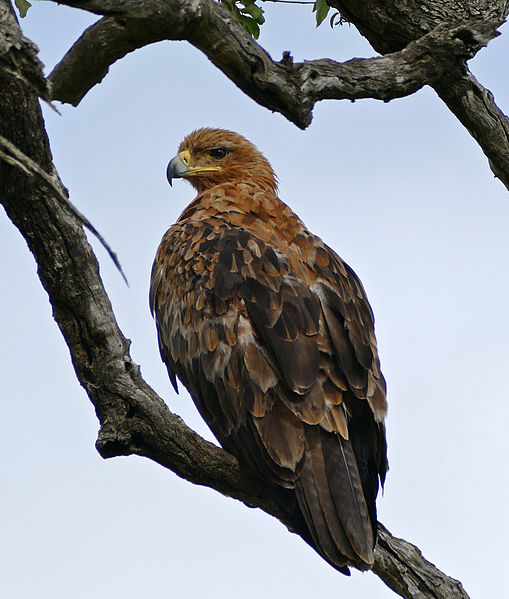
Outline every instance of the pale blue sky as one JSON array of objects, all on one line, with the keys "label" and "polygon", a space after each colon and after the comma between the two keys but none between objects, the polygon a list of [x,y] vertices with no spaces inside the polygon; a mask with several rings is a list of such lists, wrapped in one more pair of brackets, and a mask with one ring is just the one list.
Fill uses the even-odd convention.
[{"label": "pale blue sky", "polygon": [[[140,50],[113,66],[102,84],[93,89],[78,108],[60,106],[61,116],[44,109],[56,165],[74,203],[93,222],[117,252],[131,285],[127,288],[102,248],[95,242],[105,283],[123,332],[133,341],[132,354],[147,380],[191,427],[211,439],[186,393],[175,396],[161,362],[147,300],[149,272],[159,239],[194,195],[183,181],[168,188],[164,171],[184,134],[204,124],[236,130],[257,144],[272,163],[280,179],[280,196],[361,276],[374,311],[383,371],[388,383],[389,415],[387,425],[391,469],[379,505],[379,519],[396,535],[418,544],[425,556],[450,575],[461,580],[472,598],[500,597],[508,531],[505,506],[509,489],[507,466],[509,294],[509,198],[505,188],[495,180],[479,147],[430,89],[387,104],[375,101],[325,102],[317,106],[312,126],[304,132],[249,100],[199,52],[185,43],[165,42]],[[3,423],[0,445],[2,473],[0,563],[0,595],[12,599],[158,598],[259,599],[318,596],[383,599],[396,597],[374,575],[355,573],[349,580],[335,572],[298,538],[267,515],[185,482],[150,461],[132,457],[103,461],[94,450],[97,422],[91,405],[74,376],[67,349],[53,320],[47,297],[36,277],[34,262],[19,234],[2,214],[0,221],[2,304]],[[289,49],[297,60],[328,57],[339,60],[375,54],[352,26],[315,28],[309,7],[266,6],[268,16],[260,41],[276,60]],[[39,45],[47,74],[94,16],[48,3],[36,3],[21,24],[27,36]],[[471,64],[472,72],[494,93],[499,106],[509,113],[509,79],[507,72],[509,29],[489,44]]]}]

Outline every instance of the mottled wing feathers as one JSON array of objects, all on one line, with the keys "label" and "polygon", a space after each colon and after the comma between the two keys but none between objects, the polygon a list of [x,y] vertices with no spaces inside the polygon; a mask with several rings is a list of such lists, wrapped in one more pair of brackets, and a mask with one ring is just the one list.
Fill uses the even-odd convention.
[{"label": "mottled wing feathers", "polygon": [[[249,187],[221,186],[200,195],[164,237],[153,265],[150,301],[157,322],[160,350],[175,388],[177,376],[189,390],[197,406],[221,444],[267,484],[295,490],[300,520],[305,522],[304,537],[334,566],[342,571],[349,562],[363,568],[372,564],[376,524],[375,500],[379,477],[386,476],[385,439],[381,422],[385,413],[385,383],[379,369],[371,310],[357,276],[329,248],[309,233],[288,208],[273,196],[269,200],[283,211],[260,226],[260,219],[252,219],[253,205],[242,206],[242,199],[254,196]],[[259,204],[269,193],[257,195]],[[236,195],[234,210],[230,198]]]},{"label": "mottled wing feathers", "polygon": [[259,280],[250,277],[244,281],[239,290],[240,297],[244,300],[249,317],[259,337],[276,362],[278,374],[282,377],[287,387],[296,394],[303,395],[310,391],[317,379],[319,363],[319,351],[314,338],[318,331],[318,309],[314,304],[317,300],[301,282],[287,275],[280,274],[274,277],[270,287]]},{"label": "mottled wing feathers", "polygon": [[328,270],[321,268],[322,281],[316,289],[321,298],[321,305],[334,354],[349,387],[359,399],[367,399],[377,422],[382,423],[387,413],[386,390],[385,380],[381,372],[374,329],[374,318],[361,282],[349,266],[345,263],[329,248],[323,244],[329,253],[330,259]]},{"label": "mottled wing feathers", "polygon": [[[166,288],[161,274],[166,268],[164,256],[177,250],[186,255],[188,251],[186,241],[198,235],[186,225],[170,230],[162,244],[161,260],[154,263],[152,282],[152,306],[157,319],[161,352],[172,377],[178,376],[190,390],[202,414],[222,444],[231,446],[231,438],[236,438],[239,445],[244,436],[246,447],[257,446],[263,459],[254,469],[276,484],[285,484],[295,479],[304,451],[301,421],[278,398],[281,393],[277,360],[285,365],[286,357],[279,346],[275,352],[268,348],[253,325],[247,306],[257,317],[265,335],[268,324],[279,326],[282,304],[282,274],[275,269],[273,251],[266,251],[265,244],[242,231],[220,226],[214,235],[203,229],[204,234],[193,246],[180,278],[172,278],[173,288],[171,300],[161,297],[158,287]],[[292,363],[287,379],[295,378],[294,386],[300,389],[306,380]],[[187,327],[182,324],[188,301],[194,301],[194,315]],[[198,263],[204,266],[200,282],[196,283]],[[185,346],[195,351],[179,352]],[[196,297],[204,297],[203,301],[196,302]],[[303,369],[306,361],[300,356]]]}]

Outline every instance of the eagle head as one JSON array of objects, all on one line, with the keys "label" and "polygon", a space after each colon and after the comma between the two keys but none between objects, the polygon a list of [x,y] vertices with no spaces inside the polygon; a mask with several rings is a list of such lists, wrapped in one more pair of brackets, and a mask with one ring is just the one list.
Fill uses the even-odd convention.
[{"label": "eagle head", "polygon": [[237,133],[222,129],[202,128],[192,132],[180,144],[177,155],[169,163],[167,169],[167,177],[171,186],[173,178],[183,178],[189,181],[199,193],[221,184],[240,182],[254,184],[267,191],[276,191],[277,185],[276,177],[270,164],[256,146]]}]

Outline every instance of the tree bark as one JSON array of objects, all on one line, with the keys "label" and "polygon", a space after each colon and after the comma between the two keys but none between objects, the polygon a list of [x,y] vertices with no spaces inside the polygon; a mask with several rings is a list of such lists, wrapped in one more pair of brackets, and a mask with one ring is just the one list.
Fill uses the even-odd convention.
[{"label": "tree bark", "polygon": [[368,0],[361,2],[354,0],[327,0],[330,6],[337,9],[343,18],[355,25],[360,32],[370,43],[377,52],[384,54],[402,49],[410,42],[423,36],[442,24],[473,20],[493,20],[502,24],[507,16],[509,9],[508,0],[469,0],[458,2],[451,0],[444,0],[440,2],[411,0]]},{"label": "tree bark", "polygon": [[[102,80],[111,64],[133,50],[161,40],[187,40],[199,49],[251,98],[271,110],[280,112],[299,127],[306,128],[311,122],[314,104],[320,100],[373,98],[387,101],[408,95],[435,81],[454,66],[459,57],[471,57],[496,34],[497,21],[471,21],[459,23],[452,27],[442,25],[404,49],[383,57],[367,59],[353,59],[343,63],[325,59],[294,63],[288,52],[279,63],[273,60],[232,17],[225,9],[208,1],[182,2],[178,0],[166,4],[162,15],[160,2],[144,2],[145,10],[140,14],[137,3],[122,5],[122,17],[105,17],[87,29],[49,76],[53,99],[77,105],[90,89]],[[97,14],[108,14],[112,11],[108,2],[77,2],[65,0],[68,5],[80,5]]]}]

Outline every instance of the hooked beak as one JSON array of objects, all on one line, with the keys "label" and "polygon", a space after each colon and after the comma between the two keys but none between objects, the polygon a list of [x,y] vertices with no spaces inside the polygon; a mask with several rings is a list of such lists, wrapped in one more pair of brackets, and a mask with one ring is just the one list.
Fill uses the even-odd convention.
[{"label": "hooked beak", "polygon": [[204,173],[215,171],[219,171],[220,167],[211,166],[195,167],[190,167],[191,159],[191,153],[187,150],[183,150],[169,162],[166,173],[169,184],[172,185],[172,179],[177,178],[186,178],[194,176],[198,176]]},{"label": "hooked beak", "polygon": [[189,163],[188,152],[182,152],[176,156],[169,162],[166,173],[169,184],[172,186],[172,178],[181,178],[185,176],[190,171],[188,164]]}]

